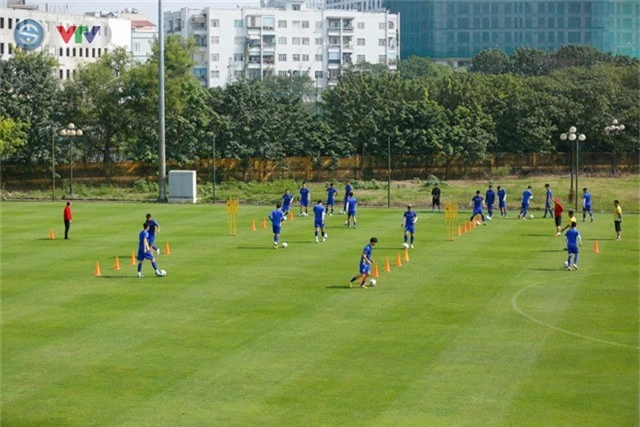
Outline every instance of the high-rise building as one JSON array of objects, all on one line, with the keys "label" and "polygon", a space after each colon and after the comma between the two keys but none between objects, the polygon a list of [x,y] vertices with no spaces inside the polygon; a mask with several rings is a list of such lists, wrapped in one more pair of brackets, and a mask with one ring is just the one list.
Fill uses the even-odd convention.
[{"label": "high-rise building", "polygon": [[[458,60],[464,62],[482,50],[493,48],[501,50],[509,54],[518,47],[529,47],[546,50],[552,50],[567,44],[585,44],[610,53],[640,57],[640,3],[636,0],[590,0],[554,1],[530,0],[526,1],[496,0],[491,1],[471,0],[383,0],[381,7],[401,16],[402,57],[415,55],[437,59]],[[326,6],[350,10],[379,10],[374,0],[326,0]]]},{"label": "high-rise building", "polygon": [[391,70],[396,70],[399,49],[398,36],[398,15],[385,12],[363,12],[307,8],[303,0],[284,1],[277,0],[269,3],[270,7],[244,7],[220,9],[210,7],[200,10],[184,8],[177,12],[164,13],[164,27],[167,34],[179,34],[186,38],[193,37],[199,49],[196,55],[194,72],[203,85],[210,87],[222,86],[242,78],[254,79],[274,75],[285,76],[299,74],[308,74],[320,88],[337,84],[338,79],[345,67],[361,62],[383,64]]}]

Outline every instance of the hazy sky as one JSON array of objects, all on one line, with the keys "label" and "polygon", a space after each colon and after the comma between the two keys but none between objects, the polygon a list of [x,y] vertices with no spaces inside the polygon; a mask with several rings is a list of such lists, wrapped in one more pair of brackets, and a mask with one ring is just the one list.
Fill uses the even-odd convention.
[{"label": "hazy sky", "polygon": [[[46,1],[32,0],[27,0],[26,3],[32,5],[38,5],[40,11],[45,11],[45,5],[49,5],[49,10],[64,11],[67,5],[69,12],[83,14],[90,11],[119,11],[128,8],[137,8],[139,12],[148,14],[151,21],[157,23],[158,9],[158,0],[131,0],[127,1],[123,0],[102,1],[84,0],[50,0]],[[187,1],[171,0],[162,0],[163,11],[177,11],[183,7],[198,8],[202,8],[213,5],[211,0],[191,0]],[[0,0],[0,7],[7,7],[7,0]]]}]

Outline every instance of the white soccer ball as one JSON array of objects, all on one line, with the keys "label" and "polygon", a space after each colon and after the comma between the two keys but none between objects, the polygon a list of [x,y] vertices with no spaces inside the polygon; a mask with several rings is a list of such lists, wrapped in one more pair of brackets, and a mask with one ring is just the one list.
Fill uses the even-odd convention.
[{"label": "white soccer ball", "polygon": [[564,263],[564,267],[567,268],[569,267],[569,264],[566,260]]},{"label": "white soccer ball", "polygon": [[159,270],[157,270],[156,273],[157,276],[162,277],[166,276],[167,272],[165,270],[161,269]]},{"label": "white soccer ball", "polygon": [[405,242],[404,244],[403,242],[403,248],[406,249],[409,247],[409,244]]},{"label": "white soccer ball", "polygon": [[476,220],[475,223],[476,225],[480,225],[480,221],[478,220]]},{"label": "white soccer ball", "polygon": [[532,219],[534,219],[534,215],[532,214],[530,214],[529,218]]},{"label": "white soccer ball", "polygon": [[376,287],[377,281],[375,279],[371,279],[370,282],[370,286],[374,287],[375,285]]},{"label": "white soccer ball", "polygon": [[281,246],[284,248],[286,248],[288,246],[287,242],[282,242]]}]

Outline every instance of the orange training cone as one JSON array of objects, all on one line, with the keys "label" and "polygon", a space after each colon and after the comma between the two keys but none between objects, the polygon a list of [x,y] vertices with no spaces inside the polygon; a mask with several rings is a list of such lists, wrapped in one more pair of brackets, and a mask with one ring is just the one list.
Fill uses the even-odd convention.
[{"label": "orange training cone", "polygon": [[115,258],[114,270],[120,270],[120,267],[119,258],[117,255]]},{"label": "orange training cone", "polygon": [[594,250],[593,248],[594,253],[599,253],[599,246],[598,241],[595,241],[594,244]]},{"label": "orange training cone", "polygon": [[404,255],[404,261],[408,261],[407,262],[410,260],[409,257],[408,249],[405,248]]},{"label": "orange training cone", "polygon": [[289,215],[289,220],[292,221],[294,220],[294,216],[292,210]]},{"label": "orange training cone", "polygon": [[464,224],[464,232],[465,234],[468,230],[468,226],[466,222]]},{"label": "orange training cone", "polygon": [[389,258],[387,257],[386,259],[384,271],[386,272],[390,272],[391,271],[390,266]]},{"label": "orange training cone", "polygon": [[135,260],[136,260],[135,256],[135,252],[133,249],[132,252],[130,260],[130,265],[135,265]]},{"label": "orange training cone", "polygon": [[458,236],[461,236],[462,234],[461,226],[459,224],[458,226]]},{"label": "orange training cone", "polygon": [[378,264],[376,263],[374,263],[373,268],[373,276],[374,278],[378,278],[379,276]]},{"label": "orange training cone", "polygon": [[170,255],[171,252],[170,251],[169,243],[168,240],[165,244],[165,253],[166,255]]},{"label": "orange training cone", "polygon": [[101,276],[100,268],[99,263],[97,260],[94,272],[95,277],[96,276]]},{"label": "orange training cone", "polygon": [[262,227],[263,229],[267,228],[267,223],[266,218],[263,218],[262,221]]},{"label": "orange training cone", "polygon": [[398,267],[402,267],[401,257],[399,252],[398,251],[396,258],[396,266]]},{"label": "orange training cone", "polygon": [[55,239],[54,230],[53,228],[50,229],[49,238],[50,240],[54,240]]},{"label": "orange training cone", "polygon": [[252,219],[251,230],[255,232],[256,230],[255,220]]}]

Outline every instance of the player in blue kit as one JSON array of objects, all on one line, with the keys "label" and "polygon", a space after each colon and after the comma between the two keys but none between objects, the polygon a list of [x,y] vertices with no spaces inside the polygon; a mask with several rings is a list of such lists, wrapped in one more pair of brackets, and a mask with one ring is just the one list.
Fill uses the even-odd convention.
[{"label": "player in blue kit", "polygon": [[329,186],[326,191],[327,193],[327,201],[326,210],[329,214],[331,217],[333,214],[335,201],[335,197],[338,193],[338,190],[335,188],[333,183],[330,183]]},{"label": "player in blue kit", "polygon": [[486,192],[485,197],[485,201],[487,206],[488,212],[488,216],[486,217],[490,220],[491,220],[493,215],[493,206],[495,202],[496,194],[491,184],[490,184]]},{"label": "player in blue kit", "polygon": [[355,229],[357,224],[356,221],[356,213],[357,199],[353,196],[353,192],[349,192],[349,197],[346,204],[347,208],[347,219],[345,223],[347,230],[349,227],[351,218],[353,218],[353,228]]},{"label": "player in blue kit", "polygon": [[285,193],[282,197],[282,208],[281,208],[284,214],[284,220],[285,220],[291,209],[291,203],[294,197],[290,192],[288,188],[287,190],[286,188]]},{"label": "player in blue kit", "polygon": [[[578,246],[582,246],[582,241],[581,236],[577,228],[576,222],[572,222],[571,227],[565,234],[565,239],[567,244],[568,256],[566,263],[565,261],[565,266],[570,272],[573,265],[573,269],[578,270],[577,261],[578,263],[579,250]],[[574,260],[572,265],[571,261],[571,257],[572,253],[574,256]]]},{"label": "player in blue kit", "polygon": [[272,223],[272,229],[274,236],[273,245],[274,249],[278,247],[279,235],[280,235],[282,222],[284,221],[284,213],[281,208],[281,204],[277,202],[276,209],[271,212],[268,217]]},{"label": "player in blue kit", "polygon": [[[310,198],[310,192],[308,188],[306,187],[306,183],[303,183],[302,186],[299,191],[300,199],[299,201],[300,205],[300,216],[308,216],[308,206]],[[304,208],[304,213],[303,211]]]},{"label": "player in blue kit", "polygon": [[377,243],[378,241],[376,237],[372,237],[369,242],[369,244],[365,246],[361,255],[359,267],[359,274],[352,277],[350,281],[349,288],[356,280],[360,279],[360,288],[366,288],[366,282],[371,272],[371,268],[374,262],[372,255],[373,248]]},{"label": "player in blue kit", "polygon": [[156,232],[159,232],[160,228],[159,224],[152,218],[151,214],[148,213],[146,216],[146,221],[149,225],[149,231],[148,229],[149,237],[148,239],[150,247],[159,255],[161,250],[155,245],[155,238]]},{"label": "player in blue kit", "polygon": [[583,189],[583,223],[584,221],[585,223],[587,211],[588,212],[590,216],[591,222],[593,222],[593,216],[591,204],[591,193],[589,193],[586,187],[584,188]]},{"label": "player in blue kit", "polygon": [[344,198],[343,209],[342,213],[347,213],[347,204],[349,197],[352,192],[353,187],[349,181],[347,181],[345,187],[345,193]]},{"label": "player in blue kit", "polygon": [[480,194],[480,190],[476,190],[476,195],[472,198],[470,203],[473,207],[473,212],[471,216],[469,221],[473,221],[474,217],[477,215],[481,215],[483,225],[486,225],[485,218],[483,212],[483,208],[485,205],[484,198]]},{"label": "player in blue kit", "polygon": [[499,186],[497,187],[498,193],[498,201],[501,217],[507,218],[507,193],[505,189]]},{"label": "player in blue kit", "polygon": [[152,265],[157,276],[163,276],[165,272],[161,272],[158,267],[154,258],[153,251],[149,243],[149,224],[146,220],[143,224],[143,230],[139,234],[139,241],[137,257],[138,265],[137,270],[137,274],[139,278],[143,277],[142,270],[142,265],[144,260],[147,259],[151,261]]},{"label": "player in blue kit", "polygon": [[409,234],[410,236],[410,248],[414,248],[414,244],[415,224],[418,218],[416,212],[412,210],[412,206],[407,204],[407,209],[404,214],[402,225],[404,229],[404,244],[406,248]]},{"label": "player in blue kit", "polygon": [[526,215],[529,208],[529,203],[533,196],[531,189],[532,187],[529,185],[527,189],[523,192],[522,199],[521,210],[518,216],[518,219],[522,219],[524,220],[526,219]]},{"label": "player in blue kit", "polygon": [[549,184],[545,184],[546,193],[545,202],[545,209],[544,213],[543,218],[547,218],[547,213],[549,213],[550,217],[554,219],[554,212],[552,209],[551,205],[553,201],[553,195]]},{"label": "player in blue kit", "polygon": [[324,230],[324,225],[325,209],[323,205],[321,200],[318,200],[317,204],[313,207],[314,215],[314,222],[315,240],[317,244],[319,241],[318,231],[322,232],[321,233],[323,243],[328,239]]}]

